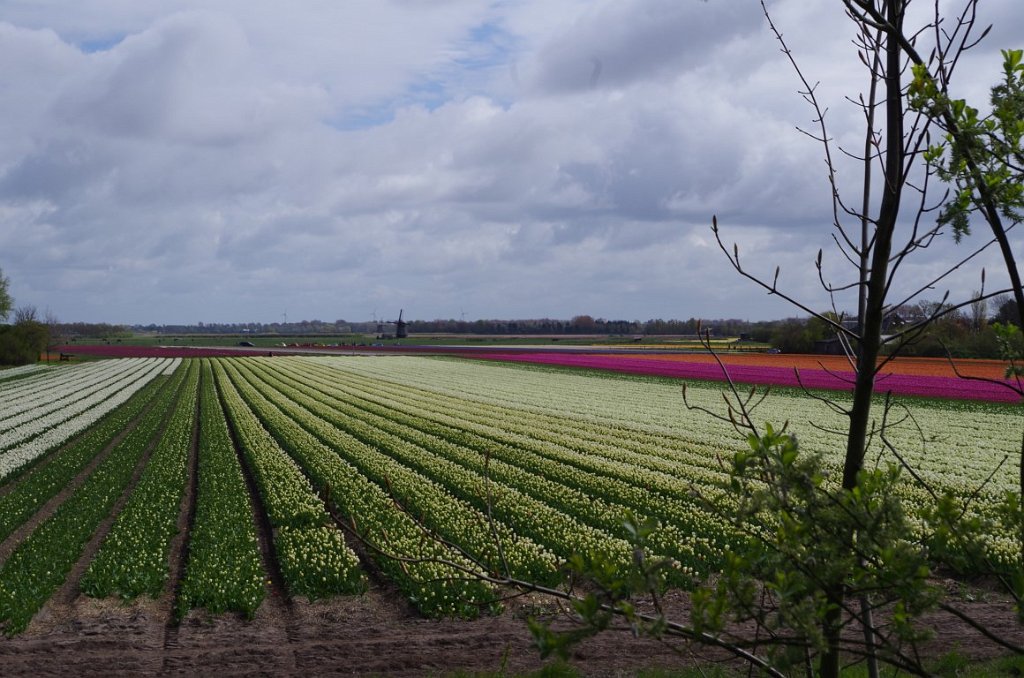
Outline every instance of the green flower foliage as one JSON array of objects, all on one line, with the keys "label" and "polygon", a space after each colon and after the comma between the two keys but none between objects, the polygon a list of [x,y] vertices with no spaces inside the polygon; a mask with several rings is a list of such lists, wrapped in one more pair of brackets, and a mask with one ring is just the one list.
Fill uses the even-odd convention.
[{"label": "green flower foliage", "polygon": [[247,463],[252,470],[260,496],[274,530],[273,541],[286,587],[292,595],[303,595],[311,599],[328,597],[335,594],[363,592],[367,586],[357,556],[346,544],[338,528],[334,526],[324,504],[298,466],[276,442],[249,408],[227,376],[222,362],[215,364],[218,384],[227,412]]},{"label": "green flower foliage", "polygon": [[43,466],[20,482],[7,493],[0,497],[0,540],[5,539],[36,512],[39,508],[59,492],[133,421],[167,383],[166,378],[157,378],[137,393],[125,404],[109,413],[91,427],[89,431],[71,445],[61,450]]},{"label": "green flower foliage", "polygon": [[380,552],[371,549],[370,554],[384,573],[392,579],[415,606],[427,615],[473,617],[493,604],[497,594],[489,584],[465,576],[448,563],[467,568],[473,567],[462,555],[427,535],[411,516],[399,507],[386,491],[366,478],[340,454],[360,448],[358,441],[340,436],[335,429],[272,389],[262,391],[247,380],[231,363],[227,370],[241,396],[278,443],[290,455],[318,489],[328,495],[328,501],[336,511],[348,518],[367,541],[379,547]]},{"label": "green flower foliage", "polygon": [[248,491],[235,449],[229,435],[226,419],[218,399],[209,360],[203,359],[200,393],[200,418],[199,473],[196,502],[195,520],[190,537],[188,562],[176,605],[176,614],[180,619],[190,608],[203,607],[213,612],[239,611],[251,619],[265,596],[265,579]]},{"label": "green flower foliage", "polygon": [[131,599],[143,594],[156,598],[162,594],[169,576],[169,545],[177,531],[177,522],[188,476],[188,460],[191,447],[199,380],[199,364],[193,360],[181,371],[186,374],[182,393],[160,440],[127,504],[119,515],[105,541],[80,582],[80,589],[89,596],[98,597],[117,595],[125,599]]},{"label": "green flower foliage", "polygon": [[570,601],[569,605],[580,623],[569,630],[553,630],[550,625],[534,619],[528,620],[529,629],[543,658],[554,655],[567,660],[574,646],[585,639],[607,630],[618,619],[625,620],[634,636],[662,637],[668,621],[660,614],[652,617],[639,614],[636,605],[637,596],[650,595],[654,601],[664,586],[665,575],[673,570],[673,563],[670,559],[649,557],[650,539],[658,530],[658,523],[650,519],[642,520],[628,512],[621,524],[633,553],[631,567],[625,572],[600,552],[586,557],[576,555],[570,558],[568,565],[575,578],[585,582],[588,593]]},{"label": "green flower foliage", "polygon": [[[645,464],[656,463],[647,456],[623,454],[617,449],[602,450],[620,457],[613,462],[589,451],[579,435],[546,434],[497,408],[477,414],[456,402],[445,408],[440,395],[432,394],[427,401],[415,399],[408,389],[394,389],[383,383],[372,384],[346,373],[344,380],[297,361],[277,370],[266,378],[339,428],[368,444],[384,447],[393,458],[444,485],[446,489],[481,512],[489,509],[483,489],[486,477],[502,488],[491,495],[489,508],[494,517],[563,557],[600,550],[607,556],[614,556],[624,572],[630,568],[631,548],[620,538],[622,516],[628,512],[647,514],[661,523],[649,543],[656,554],[675,559],[670,584],[691,587],[696,574],[708,572],[721,552],[722,532],[690,495],[687,487],[669,475],[644,468]],[[652,491],[659,492],[659,500],[652,503]]]},{"label": "green flower foliage", "polygon": [[341,593],[360,593],[366,590],[366,579],[359,567],[358,559],[347,545],[341,532],[335,527],[285,527],[276,529],[274,535],[274,544],[279,559],[282,575],[291,594],[305,596],[311,600],[327,597]]}]

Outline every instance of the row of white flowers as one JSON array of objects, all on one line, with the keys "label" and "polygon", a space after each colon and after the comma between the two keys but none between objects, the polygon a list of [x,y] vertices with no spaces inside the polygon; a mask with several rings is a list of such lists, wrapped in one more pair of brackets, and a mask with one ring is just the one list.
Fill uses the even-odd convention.
[{"label": "row of white flowers", "polygon": [[303,368],[302,363],[275,362],[276,372],[294,374],[292,385],[303,390],[344,416],[345,426],[362,426],[366,439],[375,439],[393,455],[401,447],[388,439],[399,438],[411,447],[411,453],[400,455],[403,462],[432,475],[447,467],[445,484],[482,502],[482,494],[472,491],[487,477],[497,484],[496,496],[510,498],[508,522],[522,528],[531,524],[519,515],[520,510],[543,521],[533,528],[538,539],[562,555],[593,550],[597,540],[602,540],[604,552],[621,554],[623,567],[628,565],[628,548],[621,541],[623,516],[627,512],[660,519],[664,523],[651,540],[659,555],[668,556],[682,563],[684,577],[691,568],[706,569],[705,564],[717,561],[723,537],[721,526],[696,507],[689,495],[689,485],[669,478],[662,483],[671,494],[652,495],[656,488],[650,483],[636,480],[643,468],[619,464],[612,473],[606,468],[587,468],[601,458],[501,430],[460,420],[457,413],[442,403],[433,408],[411,406],[392,395],[376,396],[371,383],[362,388],[350,386],[323,370]]},{"label": "row of white flowers", "polygon": [[[601,425],[607,432],[636,431],[684,441],[713,460],[718,454],[744,448],[745,442],[728,424],[684,407],[678,385],[657,381],[611,378],[506,367],[497,364],[405,357],[382,360],[331,358],[304,358],[374,379],[457,397],[464,401],[478,401],[527,412],[562,413],[568,417]],[[1008,405],[951,401],[947,403],[903,397],[889,419],[905,421],[889,430],[886,436],[927,479],[951,487],[976,487],[1006,456],[1019,454],[1019,409]],[[755,422],[788,423],[798,433],[802,449],[821,453],[838,465],[845,449],[842,437],[822,429],[844,431],[845,418],[819,402],[790,391],[771,395],[754,414]],[[714,384],[690,383],[687,396],[691,403],[721,412],[722,386]],[[1017,472],[1007,466],[992,479],[991,489],[996,495],[1017,486]],[[876,436],[869,459],[888,459]],[[840,400],[849,397],[838,392],[832,396]],[[875,410],[880,424],[881,402]]]},{"label": "row of white flowers", "polygon": [[[481,425],[490,419],[496,427],[568,448],[564,434],[580,437],[579,452],[642,467],[645,479],[653,469],[698,485],[722,476],[715,468],[719,459],[745,447],[746,441],[727,423],[684,407],[678,384],[660,380],[594,376],[485,363],[410,357],[382,360],[334,358],[295,358],[345,375],[360,375],[362,388],[374,383],[382,399],[391,400],[414,387],[415,394],[404,396],[407,403]],[[1007,405],[902,398],[890,413],[887,437],[922,478],[939,491],[949,489],[965,497],[987,482],[985,491],[973,502],[971,510],[985,515],[1005,491],[1016,489],[1020,428],[1019,409]],[[771,394],[754,415],[755,422],[790,423],[805,451],[823,453],[826,463],[837,469],[843,455],[845,418],[820,402],[792,391]],[[722,412],[722,385],[696,383],[689,385],[687,396],[691,404]],[[869,464],[896,462],[875,435],[868,459]],[[901,489],[906,499],[919,504],[929,501],[927,491],[908,481]],[[992,535],[994,557],[1010,554],[1008,535]],[[596,445],[588,431],[602,431],[601,443]],[[881,425],[882,401],[876,407],[876,426]],[[849,399],[845,394],[836,393],[836,400]],[[553,432],[565,425],[563,436]],[[638,456],[630,458],[626,451],[633,450]]]},{"label": "row of white flowers", "polygon": [[[408,509],[425,520],[431,529],[458,543],[481,559],[498,565],[494,539],[496,534],[503,544],[508,564],[517,576],[539,577],[550,581],[557,568],[556,560],[551,552],[537,545],[533,540],[516,535],[500,521],[488,526],[487,516],[464,497],[468,494],[474,498],[479,495],[480,484],[453,484],[463,492],[452,493],[453,483],[435,480],[434,475],[401,463],[402,453],[416,455],[417,449],[398,440],[391,440],[385,451],[381,446],[384,442],[378,434],[373,436],[375,446],[368,445],[366,435],[361,435],[356,421],[354,427],[339,427],[332,411],[259,369],[244,371],[258,389],[262,386],[272,399],[289,398],[287,402],[304,407],[312,415],[333,428],[333,433],[325,442],[337,448],[345,459],[372,481],[395,492]],[[431,459],[427,452],[423,459]]]},{"label": "row of white flowers", "polygon": [[242,452],[252,472],[262,502],[274,531],[273,543],[286,587],[292,595],[304,595],[311,599],[326,597],[341,593],[354,593],[365,589],[365,579],[360,569],[357,555],[345,543],[337,526],[332,523],[323,503],[302,471],[262,426],[227,375],[224,362],[214,362],[217,383],[226,412],[235,432]]},{"label": "row of white flowers", "polygon": [[[631,553],[623,538],[622,520],[626,505],[605,502],[587,479],[580,479],[579,469],[560,467],[565,473],[555,483],[540,474],[519,473],[521,468],[497,461],[519,452],[515,446],[483,438],[476,447],[452,430],[424,433],[409,422],[423,424],[425,420],[407,419],[403,421],[397,409],[375,414],[346,406],[345,400],[354,396],[336,392],[321,392],[319,398],[307,385],[316,375],[304,374],[290,384],[313,398],[299,398],[301,404],[349,431],[357,431],[360,438],[379,447],[398,462],[415,468],[483,509],[485,478],[489,477],[495,485],[491,507],[494,515],[563,556],[600,551],[623,568],[629,568]],[[692,544],[667,539],[661,541],[670,551],[657,554],[680,557],[689,564],[693,561]],[[491,459],[489,469],[484,467],[486,458]],[[574,491],[585,486],[590,492]]]},{"label": "row of white flowers", "polygon": [[346,393],[364,398],[392,411],[397,408],[417,418],[428,418],[443,424],[506,443],[543,459],[550,458],[586,470],[621,478],[632,486],[638,484],[637,471],[647,476],[643,485],[649,489],[659,489],[669,496],[690,497],[689,487],[695,482],[707,485],[724,484],[727,478],[717,463],[688,444],[676,445],[673,438],[619,428],[603,427],[568,416],[543,415],[510,407],[497,407],[415,389],[345,375],[344,382],[338,382],[338,387]]},{"label": "row of white flowers", "polygon": [[11,382],[0,383],[0,398],[7,402],[13,394],[22,397],[33,397],[47,388],[47,384],[51,385],[72,382],[76,380],[91,379],[91,375],[99,373],[106,373],[112,370],[122,369],[118,360],[98,360],[66,365],[45,367],[30,373],[27,377]]},{"label": "row of white flowers", "polygon": [[[45,418],[43,423],[31,422],[19,427],[20,439],[30,435],[34,437],[0,454],[0,480],[23,466],[65,442],[122,404],[159,374],[164,367],[164,359],[129,359],[135,369],[94,395],[87,407],[70,408]],[[1,439],[14,432],[0,434]]]},{"label": "row of white flowers", "polygon": [[103,361],[97,363],[51,370],[40,378],[26,379],[13,388],[0,392],[0,430],[9,429],[24,421],[26,414],[30,418],[44,414],[48,411],[59,408],[60,402],[68,398],[74,399],[85,397],[90,390],[102,385],[113,375],[118,374],[131,366],[120,361]]},{"label": "row of white flowers", "polygon": [[95,362],[83,365],[71,365],[59,368],[48,367],[39,364],[29,365],[0,372],[0,374],[13,376],[26,368],[30,368],[22,378],[14,379],[3,379],[0,383],[0,397],[6,398],[7,393],[20,393],[33,390],[32,385],[48,379],[55,379],[66,378],[66,372],[85,369],[87,365],[95,367]]},{"label": "row of white flowers", "polygon": [[[732,536],[721,517],[705,512],[693,494],[728,501],[721,459],[747,444],[728,424],[684,407],[678,385],[662,380],[607,377],[487,363],[419,358],[297,358],[206,360],[202,434],[211,466],[231,470],[231,487],[213,482],[200,502],[217,508],[197,513],[197,536],[208,522],[221,545],[195,550],[182,603],[255,611],[265,581],[253,545],[247,499],[212,375],[272,521],[274,546],[286,580],[302,583],[291,590],[317,596],[342,590],[343,578],[358,588],[361,576],[339,530],[327,521],[313,489],[327,495],[330,507],[352,520],[370,542],[419,562],[376,561],[423,611],[435,614],[471,614],[495,594],[484,584],[460,581],[437,559],[460,560],[459,553],[429,538],[409,515],[420,517],[432,532],[495,565],[494,529],[515,572],[537,580],[552,575],[559,555],[597,550],[624,564],[633,556],[621,535],[624,512],[656,518],[662,524],[650,540],[651,553],[677,561],[679,581],[712,565]],[[886,434],[929,483],[968,496],[1019,444],[1019,411],[1009,406],[908,400],[891,417],[906,419]],[[107,375],[111,383],[134,363],[133,382],[103,401],[0,454],[0,479],[81,431],[159,375],[172,371],[171,384],[186,374],[175,360],[124,360],[47,370],[0,387],[0,409],[13,391],[33,398]],[[842,458],[842,438],[821,429],[843,430],[844,419],[813,399],[789,391],[772,395],[755,414],[755,421],[790,422],[804,450],[822,452],[833,465]],[[172,529],[183,480],[183,454],[191,443],[190,398],[196,397],[192,372],[186,396],[136,490],[141,507],[150,508],[147,476],[155,472],[165,444],[175,449],[166,479],[152,481],[167,491],[166,529]],[[995,474],[989,488],[972,502],[971,512],[988,516],[1002,489],[1016,489],[1016,458]],[[989,554],[1006,563],[1015,556],[1010,528],[997,526],[985,539]],[[721,387],[694,383],[687,394],[693,404],[721,411]],[[136,555],[162,567],[166,547],[141,538],[152,529],[137,527]],[[922,506],[931,499],[923,488],[908,482],[900,489],[906,501]],[[242,514],[249,521],[242,541],[229,547],[232,520]],[[875,439],[870,463],[892,460]],[[57,411],[70,410],[85,400],[67,401]],[[232,506],[219,504],[217,494],[235,498]],[[253,565],[236,573],[235,561]],[[9,432],[0,421],[0,439]]]},{"label": "row of white flowers", "polygon": [[0,370],[0,380],[5,380],[26,375],[47,369],[47,365],[36,363]]},{"label": "row of white flowers", "polygon": [[488,435],[515,434],[577,452],[634,465],[638,465],[689,481],[695,480],[694,474],[699,475],[702,482],[726,482],[726,477],[716,460],[708,458],[706,452],[685,441],[679,441],[672,437],[623,428],[614,428],[578,419],[571,414],[525,411],[510,404],[499,406],[362,377],[345,373],[343,383],[383,406],[389,407],[397,403],[410,407],[446,414],[470,426],[484,427]]},{"label": "row of white flowers", "polygon": [[58,508],[17,546],[0,569],[0,622],[8,634],[18,633],[26,627],[32,617],[64,582],[74,563],[80,559],[85,545],[102,520],[106,518],[131,481],[134,471],[152,442],[158,436],[173,394],[170,389],[159,394],[161,402],[146,411],[135,425]]},{"label": "row of white flowers", "polygon": [[5,414],[11,414],[0,421],[0,449],[25,438],[12,438],[23,424],[31,422],[39,426],[46,426],[48,422],[58,423],[62,420],[61,413],[84,411],[95,402],[94,397],[109,387],[113,380],[129,379],[133,373],[145,369],[140,360],[125,365],[119,361],[107,361],[113,364],[104,370],[91,373],[87,379],[77,378],[54,384],[30,398],[21,399],[5,408]]},{"label": "row of white flowers", "polygon": [[[198,362],[193,361],[191,366],[168,385],[167,401],[158,403],[160,410],[173,409],[160,437],[130,498],[119,514],[96,556],[79,582],[80,589],[89,595],[100,597],[116,595],[126,600],[145,594],[155,598],[160,596],[169,575],[168,547],[177,530],[178,515],[188,476],[188,461],[192,438],[198,394],[199,370]],[[169,390],[180,383],[178,394]]]},{"label": "row of white flowers", "polygon": [[348,518],[366,539],[387,553],[414,559],[408,562],[385,556],[377,558],[374,550],[369,551],[377,564],[399,587],[421,611],[435,615],[475,615],[495,597],[493,590],[483,583],[465,579],[441,561],[453,561],[469,566],[459,553],[433,540],[425,539],[423,531],[407,513],[399,508],[383,489],[369,480],[340,455],[344,450],[323,441],[334,440],[338,433],[334,427],[319,419],[272,389],[262,393],[246,380],[233,375],[237,387],[248,405],[281,445],[292,456],[321,492],[330,491],[329,500],[335,509]]},{"label": "row of white flowers", "polygon": [[66,486],[103,450],[138,417],[148,406],[153,404],[160,391],[158,382],[151,382],[148,386],[138,392],[127,402],[108,414],[104,418],[76,439],[74,443],[64,446],[60,453],[53,455],[45,466],[0,494],[0,541],[6,538],[43,505]]},{"label": "row of white flowers", "polygon": [[443,455],[483,472],[481,453],[491,459],[489,471],[493,477],[503,476],[505,482],[613,534],[621,533],[621,519],[625,510],[658,518],[666,524],[653,539],[666,543],[664,555],[675,555],[674,549],[685,548],[685,560],[714,560],[722,554],[713,544],[721,544],[725,536],[717,522],[712,522],[691,496],[696,485],[710,496],[720,496],[724,475],[700,466],[674,466],[672,476],[656,468],[658,460],[581,437],[558,441],[558,433],[546,430],[519,411],[495,411],[488,417],[476,417],[475,408],[442,398],[420,400],[404,392],[369,382],[354,385],[350,379],[328,381],[318,380],[316,372],[300,371],[303,381],[322,386],[332,402],[358,402],[358,407],[376,413],[375,425],[384,428],[404,426],[407,434],[430,433],[433,438],[452,442],[444,447]]},{"label": "row of white flowers", "polygon": [[189,539],[189,554],[177,601],[176,613],[180,616],[192,608],[204,607],[213,612],[238,611],[252,618],[266,594],[264,570],[246,482],[229,431],[227,422],[217,394],[210,360],[203,358],[200,384],[198,472],[194,520]]},{"label": "row of white flowers", "polygon": [[176,357],[171,359],[163,371],[161,375],[168,376],[173,374],[178,368],[182,362],[182,358]]}]

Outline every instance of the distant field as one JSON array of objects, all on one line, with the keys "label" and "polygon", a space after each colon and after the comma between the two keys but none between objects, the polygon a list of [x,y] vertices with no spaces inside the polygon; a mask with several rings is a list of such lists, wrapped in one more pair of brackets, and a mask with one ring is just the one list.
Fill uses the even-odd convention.
[{"label": "distant field", "polygon": [[[762,351],[744,352],[716,349],[717,357],[706,351],[682,348],[555,344],[542,346],[521,344],[453,345],[412,345],[292,343],[285,346],[239,346],[233,345],[174,344],[170,345],[78,344],[58,347],[57,352],[77,358],[92,356],[119,357],[213,357],[309,354],[378,354],[451,355],[469,358],[646,375],[689,380],[722,381],[726,378],[719,361],[726,366],[729,378],[739,383],[839,391],[848,390],[853,378],[853,367],[843,356],[773,354]],[[875,391],[924,397],[1002,402],[1018,402],[1018,394],[1002,376],[1006,366],[997,360],[956,360],[956,368],[944,359],[903,357],[881,364]]]},{"label": "distant field", "polygon": [[[528,352],[497,351],[478,353],[472,357],[491,360],[647,375],[689,380],[724,381],[726,373],[736,383],[804,389],[822,389],[834,391],[849,391],[854,378],[853,368],[845,358],[832,356],[760,354],[752,355],[722,353],[716,358],[708,353],[643,355],[635,352],[627,354]],[[897,395],[1013,403],[1020,401],[1015,382],[1003,378],[1004,362],[982,360],[957,360],[956,367],[940,359],[918,358],[899,358],[882,365],[874,386],[876,393],[892,392]],[[956,377],[956,371],[975,378]]]},{"label": "distant field", "polygon": [[[956,370],[965,375],[998,379],[1003,378],[1007,362],[995,360],[961,359],[952,364],[946,358],[901,357],[888,362],[879,361],[881,374],[897,374],[910,376],[957,377]],[[726,354],[720,357],[727,366],[770,366],[792,369],[830,370],[836,372],[851,372],[853,368],[849,359],[844,356],[825,355],[789,354],[752,355],[742,354]],[[711,354],[674,356],[662,355],[637,356],[645,360],[681,361],[697,363],[717,363]]]}]

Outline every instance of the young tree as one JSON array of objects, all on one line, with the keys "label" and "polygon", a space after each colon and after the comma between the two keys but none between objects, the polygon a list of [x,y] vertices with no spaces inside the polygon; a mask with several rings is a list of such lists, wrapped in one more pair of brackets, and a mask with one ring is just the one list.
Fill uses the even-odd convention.
[{"label": "young tree", "polygon": [[[929,604],[930,593],[913,571],[929,564],[919,554],[895,552],[903,519],[902,509],[892,503],[893,477],[864,470],[868,439],[875,434],[885,443],[888,408],[879,417],[872,412],[874,387],[883,345],[890,344],[890,356],[895,356],[935,320],[968,305],[981,305],[988,297],[980,292],[972,299],[934,305],[921,321],[887,338],[882,335],[882,320],[893,302],[889,297],[901,265],[912,255],[926,249],[950,222],[958,238],[967,232],[964,205],[979,205],[989,222],[1015,213],[1005,207],[1019,201],[1021,191],[1009,185],[1005,158],[1014,154],[1002,150],[995,168],[980,164],[967,141],[958,160],[962,185],[954,201],[947,203],[935,228],[921,227],[922,217],[934,208],[928,197],[928,181],[936,171],[935,150],[927,148],[931,127],[937,123],[952,131],[964,106],[920,106],[921,83],[934,83],[929,74],[938,73],[943,93],[958,60],[973,46],[977,0],[967,0],[959,14],[943,18],[937,3],[929,25],[913,27],[906,25],[910,0],[844,0],[844,6],[858,29],[861,59],[870,71],[870,96],[860,99],[868,129],[864,158],[864,188],[860,210],[848,206],[837,183],[824,112],[777,30],[776,34],[804,84],[803,96],[814,106],[830,172],[838,246],[845,258],[857,266],[857,281],[845,287],[823,283],[831,294],[855,288],[859,302],[858,332],[834,324],[835,332],[849,341],[855,373],[851,406],[830,403],[849,417],[840,492],[822,489],[815,464],[800,468],[795,439],[758,431],[740,400],[729,416],[750,431],[752,454],[739,458],[733,469],[734,481],[758,498],[740,517],[756,523],[760,511],[769,506],[787,516],[777,531],[766,525],[769,537],[755,549],[743,566],[754,564],[767,589],[777,595],[772,613],[791,596],[789,611],[796,621],[790,628],[822,650],[817,670],[823,676],[838,676],[845,617],[857,620],[866,628],[865,647],[868,657],[885,648],[888,661],[898,665],[908,658],[899,652],[901,643],[915,639],[910,625],[886,637],[886,648],[871,631],[869,593],[893,601],[905,611]],[[799,546],[816,543],[829,549],[831,566],[813,572],[800,569]],[[741,266],[738,250],[722,248],[737,271],[804,309],[803,304],[778,291],[778,269],[771,283],[756,279]],[[742,576],[724,590],[724,599],[735,608],[754,605]],[[880,196],[872,202],[871,162],[881,166]],[[1001,117],[1006,128],[1015,130],[1019,150],[1020,111]],[[923,36],[931,36],[931,58],[926,64],[916,50]],[[855,218],[862,227],[860,241],[849,236],[842,219]],[[876,82],[881,87],[880,130],[874,130]],[[963,530],[948,516],[934,516],[942,529]],[[750,615],[762,628],[769,625],[762,609]],[[1019,294],[1019,279],[1008,263],[1013,293]],[[914,83],[903,81],[908,62],[914,66]],[[846,602],[862,595],[860,614]],[[1003,246],[1006,233],[994,228],[994,241]],[[821,622],[817,632],[805,625],[808,616]],[[893,448],[905,471],[924,484]],[[955,173],[938,168],[939,178],[949,180]],[[926,282],[900,306],[937,281]],[[900,579],[889,579],[887,569],[900,572]],[[757,492],[757,482],[767,482],[768,491]],[[829,499],[825,505],[815,505],[823,493]],[[959,130],[973,119],[960,119]],[[906,235],[898,241],[902,221]],[[786,583],[778,587],[767,577]]]},{"label": "young tree", "polygon": [[[941,201],[928,193],[936,171],[928,142],[935,122],[953,130],[957,111],[915,105],[915,84],[923,72],[941,74],[944,86],[961,56],[975,44],[976,0],[965,0],[959,14],[942,16],[939,3],[925,26],[907,26],[909,0],[842,0],[848,15],[855,24],[860,57],[868,71],[868,94],[858,99],[866,124],[862,193],[856,205],[846,199],[838,182],[836,157],[857,155],[843,148],[837,155],[818,96],[761,3],[770,24],[804,86],[801,94],[815,110],[815,136],[824,147],[833,202],[835,240],[843,258],[855,266],[851,283],[834,285],[826,281],[820,252],[816,264],[822,284],[833,297],[852,290],[859,304],[856,330],[812,309],[779,286],[780,271],[763,280],[744,267],[737,246],[726,247],[716,219],[712,226],[721,248],[737,272],[826,324],[848,347],[855,378],[849,402],[825,401],[848,418],[840,476],[833,480],[817,458],[803,454],[792,434],[757,426],[751,416],[758,399],[733,391],[727,414],[719,415],[747,436],[751,450],[735,455],[730,467],[733,495],[742,498],[733,525],[751,536],[747,546],[734,549],[717,584],[696,595],[695,630],[722,640],[730,622],[754,623],[775,667],[802,661],[808,672],[831,678],[839,675],[842,653],[876,657],[913,674],[925,671],[913,646],[920,638],[915,616],[935,604],[970,624],[979,626],[954,606],[940,600],[926,578],[936,550],[948,546],[968,551],[976,547],[970,531],[982,528],[965,520],[963,502],[927,485],[888,442],[886,432],[895,413],[888,405],[875,412],[875,380],[881,366],[921,336],[936,320],[995,295],[987,293],[932,304],[923,317],[891,335],[882,335],[883,320],[890,309],[909,303],[975,257],[976,250],[933,280],[917,281],[905,297],[892,299],[906,260],[927,250],[954,216],[927,227],[927,216]],[[1012,213],[992,206],[1010,204],[1020,196],[1004,172],[975,170],[967,155],[964,187],[989,220]],[[895,489],[904,474],[935,497],[936,511],[914,518],[932,524],[940,535],[928,546],[907,541],[908,519]],[[865,469],[865,457],[871,439],[880,440],[895,461],[888,468]],[[888,605],[895,611],[884,633],[873,623],[872,610]],[[853,623],[865,629],[863,640],[852,642],[844,632]],[[930,37],[931,61],[923,63],[916,49]],[[1017,652],[1023,649],[990,633],[992,641]],[[1011,290],[1016,296],[1021,286],[1011,269]],[[994,232],[993,242],[1003,247],[1005,233]],[[1018,130],[1020,114],[1004,125]],[[751,638],[732,641],[749,649]],[[914,82],[908,78],[908,63],[914,65]],[[881,171],[877,183],[872,180],[873,168]],[[847,223],[857,223],[860,237]]]},{"label": "young tree", "polygon": [[[1024,65],[1024,50],[1003,50],[1003,81],[991,89],[991,112],[985,117],[963,99],[949,97],[948,84],[952,68],[940,61],[937,66],[925,63],[909,44],[907,48],[913,64],[914,79],[910,88],[912,106],[928,113],[945,133],[941,141],[925,150],[925,159],[943,181],[953,185],[955,197],[944,205],[938,223],[951,225],[957,240],[970,232],[970,217],[977,214],[988,224],[1000,249],[1018,309],[1024,309],[1024,292],[1014,253],[1009,241],[1009,232],[1024,219]],[[1014,321],[1020,328],[1022,321],[1019,311]]]},{"label": "young tree", "polygon": [[[936,123],[958,140],[963,121],[955,104],[919,105],[919,82],[938,82],[941,95],[958,60],[975,44],[977,0],[963,0],[960,13],[943,16],[938,2],[923,26],[907,25],[911,0],[841,0],[854,25],[860,60],[867,70],[867,94],[856,100],[866,123],[863,154],[836,148],[816,93],[761,2],[768,22],[802,83],[801,95],[813,106],[816,129],[812,135],[822,144],[828,167],[835,239],[842,258],[853,265],[849,283],[828,283],[820,251],[816,264],[820,280],[833,301],[833,314],[818,313],[780,286],[780,270],[766,280],[747,270],[737,246],[726,247],[717,219],[711,223],[720,246],[736,272],[815,318],[846,343],[855,377],[847,401],[818,398],[847,420],[837,440],[842,451],[839,469],[829,469],[820,457],[805,453],[785,427],[760,426],[753,420],[758,394],[740,394],[730,381],[726,412],[701,411],[731,423],[746,439],[749,447],[727,460],[731,497],[738,497],[738,509],[725,515],[748,539],[730,550],[722,575],[695,593],[693,624],[672,623],[661,614],[641,615],[631,600],[636,593],[650,592],[657,605],[658,573],[667,564],[646,559],[645,542],[655,525],[628,518],[627,529],[636,551],[635,574],[625,578],[581,557],[575,567],[592,578],[593,592],[583,597],[546,589],[549,594],[568,599],[584,628],[562,635],[542,626],[532,627],[542,647],[556,652],[583,636],[606,629],[614,616],[626,619],[634,632],[674,635],[723,647],[775,676],[799,664],[810,674],[838,678],[843,654],[880,659],[909,673],[927,673],[915,643],[921,639],[920,612],[937,607],[981,631],[990,641],[1015,652],[1024,651],[940,597],[927,578],[937,557],[985,559],[984,545],[973,537],[987,526],[967,515],[967,500],[931,487],[904,458],[887,436],[899,411],[888,399],[879,408],[874,392],[880,367],[922,335],[937,320],[1007,291],[1020,298],[1020,281],[1010,269],[1011,289],[950,300],[947,296],[892,334],[882,334],[883,321],[893,308],[910,304],[979,254],[973,251],[932,280],[899,280],[909,259],[926,253],[956,216],[936,222],[927,216],[944,202],[929,192],[937,171],[929,144]],[[964,184],[969,200],[990,223],[1014,212],[999,209],[1019,197],[1003,174],[983,169],[965,141]],[[856,157],[863,169],[862,191],[855,202],[847,200],[837,177],[837,159],[843,155]],[[897,489],[907,478],[935,501],[922,515],[908,516]],[[845,293],[856,294],[858,313],[856,327],[840,321],[837,299]],[[474,575],[525,590],[541,591],[541,587],[482,569]],[[869,468],[864,464],[871,440],[882,445],[891,463]],[[933,529],[924,539],[908,538],[912,521]],[[1021,520],[1020,496],[1008,506],[1009,523]],[[992,241],[1002,249],[1006,233],[995,228]],[[933,57],[923,61],[917,51],[925,42]],[[874,612],[886,609],[886,624],[875,624]],[[1002,153],[1007,163],[1018,162],[1014,153]],[[848,633],[857,626],[865,632],[858,638]]]}]

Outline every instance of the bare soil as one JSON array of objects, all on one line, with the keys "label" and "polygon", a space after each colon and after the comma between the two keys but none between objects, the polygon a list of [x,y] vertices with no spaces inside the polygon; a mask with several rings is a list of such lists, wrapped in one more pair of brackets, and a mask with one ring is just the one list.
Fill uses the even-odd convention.
[{"label": "bare soil", "polygon": [[[458,671],[506,671],[516,673],[540,668],[543,663],[531,641],[524,617],[550,610],[540,599],[524,599],[511,604],[503,614],[470,621],[421,619],[395,592],[375,583],[366,595],[315,602],[268,600],[251,622],[231,615],[213,616],[194,610],[177,627],[170,625],[169,600],[143,600],[128,604],[82,597],[51,601],[21,636],[0,639],[0,673],[6,676],[77,675],[324,675],[432,676]],[[570,661],[582,674],[597,676],[634,675],[639,669],[678,667],[701,661],[723,661],[727,658],[706,648],[673,647],[650,640],[637,640],[622,632],[610,632],[582,644]],[[934,620],[939,639],[928,645],[928,654],[938,656],[951,650],[982,660],[1006,653],[960,622],[946,616]],[[1018,642],[1024,642],[1024,634],[1003,601],[960,599],[956,603],[983,623]],[[680,594],[668,597],[673,617],[685,620],[686,598]]]},{"label": "bare soil", "polygon": [[[389,592],[373,589],[362,596],[315,602],[296,601],[287,606],[267,601],[252,622],[233,616],[210,616],[201,611],[190,613],[178,628],[168,626],[167,606],[160,601],[142,601],[125,605],[113,600],[98,601],[83,598],[47,605],[25,633],[13,638],[0,638],[0,673],[6,676],[71,675],[312,675],[335,674],[405,676],[440,675],[457,670],[522,672],[543,665],[531,642],[521,607],[501,615],[472,621],[421,619]],[[658,643],[629,641],[616,634],[585,644],[577,655],[580,668],[596,675],[629,674],[641,667],[674,665],[680,658]]]}]

